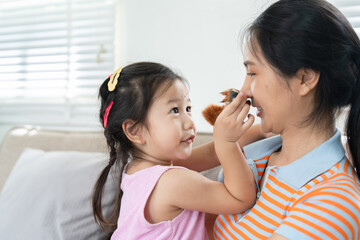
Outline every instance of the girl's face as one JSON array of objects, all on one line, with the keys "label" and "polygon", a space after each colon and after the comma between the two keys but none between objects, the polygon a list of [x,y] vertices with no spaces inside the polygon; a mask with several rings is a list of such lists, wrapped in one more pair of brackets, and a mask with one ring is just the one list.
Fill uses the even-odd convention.
[{"label": "girl's face", "polygon": [[159,160],[167,161],[174,160],[180,160],[189,158],[192,148],[192,144],[195,137],[196,131],[194,123],[192,119],[191,107],[191,103],[187,86],[179,80],[176,80],[167,90],[163,91],[163,88],[166,84],[159,89],[157,94],[155,94],[154,100],[149,109],[146,124],[144,136],[146,142],[144,152],[150,157]]},{"label": "girl's face", "polygon": [[292,126],[297,123],[299,119],[298,108],[296,104],[296,98],[292,91],[292,86],[295,81],[299,81],[299,79],[282,79],[266,61],[258,47],[253,51],[256,51],[256,55],[246,46],[244,53],[244,63],[247,73],[242,90],[247,96],[252,98],[252,105],[257,108],[257,116],[261,118],[261,127],[264,132],[272,132],[280,135],[287,127]]}]

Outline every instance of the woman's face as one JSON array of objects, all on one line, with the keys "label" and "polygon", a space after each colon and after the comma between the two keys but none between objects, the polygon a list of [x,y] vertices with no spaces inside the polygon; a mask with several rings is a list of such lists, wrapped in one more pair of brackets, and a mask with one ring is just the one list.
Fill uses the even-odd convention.
[{"label": "woman's face", "polygon": [[277,134],[281,134],[286,129],[292,126],[296,126],[299,120],[299,113],[296,98],[292,90],[292,86],[295,81],[300,81],[297,78],[283,79],[267,62],[263,56],[262,52],[257,50],[260,48],[252,49],[246,46],[244,53],[244,63],[247,73],[242,90],[248,97],[252,98],[252,105],[257,108],[257,116],[261,118],[261,127],[264,132],[272,132]]}]

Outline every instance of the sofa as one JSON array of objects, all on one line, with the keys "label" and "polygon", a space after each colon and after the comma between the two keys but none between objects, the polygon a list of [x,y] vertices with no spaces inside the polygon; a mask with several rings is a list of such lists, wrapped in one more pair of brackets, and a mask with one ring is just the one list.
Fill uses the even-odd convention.
[{"label": "sofa", "polygon": [[[95,223],[92,213],[91,202],[92,188],[100,172],[108,164],[108,157],[105,139],[101,131],[64,131],[44,129],[32,126],[19,126],[12,129],[7,133],[0,146],[0,239],[9,240],[39,240],[46,239],[57,240],[74,239],[79,240],[83,239],[92,240],[106,239],[110,237]],[[115,199],[118,175],[114,170],[110,175],[105,188],[103,203],[105,214],[109,211]],[[212,140],[212,133],[198,133],[194,142],[194,146],[206,143]],[[206,177],[217,179],[219,167],[202,172]]]}]

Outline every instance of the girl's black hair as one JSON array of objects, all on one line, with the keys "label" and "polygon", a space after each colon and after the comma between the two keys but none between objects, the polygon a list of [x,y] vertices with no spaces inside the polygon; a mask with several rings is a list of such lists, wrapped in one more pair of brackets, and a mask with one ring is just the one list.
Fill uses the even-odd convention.
[{"label": "girl's black hair", "polygon": [[135,124],[144,124],[147,113],[154,96],[160,87],[170,87],[177,79],[185,83],[184,79],[162,64],[149,62],[139,62],[127,66],[123,68],[118,78],[118,82],[114,91],[110,92],[107,87],[110,77],[104,81],[99,90],[99,97],[101,102],[100,113],[100,121],[104,127],[104,115],[107,108],[112,101],[114,102],[109,114],[106,128],[104,128],[104,132],[110,152],[109,164],[104,168],[99,177],[94,188],[92,203],[94,216],[99,225],[105,230],[112,232],[116,229],[120,210],[120,205],[123,192],[120,187],[122,178],[121,174],[120,175],[118,190],[114,207],[108,216],[103,216],[102,205],[102,197],[105,184],[111,168],[115,163],[122,173],[129,158],[136,156],[139,153],[132,143],[126,136],[122,128],[122,123],[128,119],[135,121]]},{"label": "girl's black hair", "polygon": [[334,123],[335,118],[345,106],[351,106],[347,124],[347,137],[350,150],[359,178],[360,176],[360,84],[359,79],[360,61],[360,41],[354,30],[343,14],[326,0],[280,0],[272,5],[266,10],[251,24],[246,33],[249,41],[249,46],[254,51],[258,45],[266,60],[285,78],[294,76],[299,69],[306,68],[320,72],[320,77],[315,94],[315,107],[308,120],[313,122],[322,127]]}]

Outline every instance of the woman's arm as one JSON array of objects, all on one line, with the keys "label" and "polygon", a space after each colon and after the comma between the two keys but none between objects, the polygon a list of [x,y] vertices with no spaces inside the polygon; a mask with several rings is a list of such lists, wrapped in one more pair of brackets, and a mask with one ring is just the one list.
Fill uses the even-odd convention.
[{"label": "woman's arm", "polygon": [[180,161],[176,161],[172,164],[182,166],[195,171],[200,172],[217,166],[221,164],[220,163],[215,152],[214,143],[212,140],[210,143],[204,144],[193,149],[193,150],[189,159]]}]

